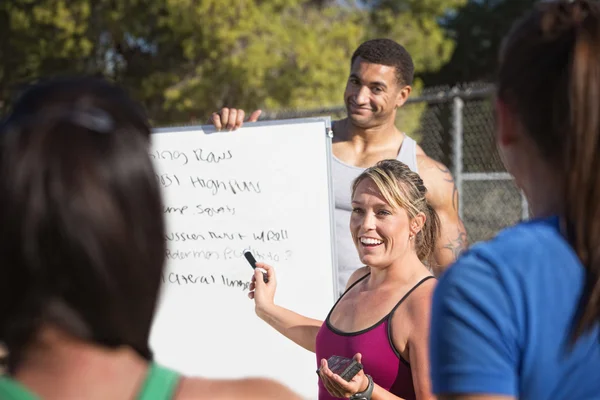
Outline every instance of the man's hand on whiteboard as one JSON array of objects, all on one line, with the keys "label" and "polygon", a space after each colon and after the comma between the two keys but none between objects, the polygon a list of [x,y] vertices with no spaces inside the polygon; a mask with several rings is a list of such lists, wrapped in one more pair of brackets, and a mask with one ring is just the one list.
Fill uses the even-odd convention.
[{"label": "man's hand on whiteboard", "polygon": [[[274,269],[270,265],[263,263],[256,263],[257,268],[254,270],[254,274],[252,277],[248,295],[250,299],[254,299],[255,303],[255,307],[257,314],[268,309],[270,307],[274,305],[274,299],[277,283]],[[268,279],[268,283],[265,283],[263,277],[263,270],[264,270]]]},{"label": "man's hand on whiteboard", "polygon": [[[218,131],[222,130],[224,128],[231,130],[235,130],[239,128],[243,125],[245,116],[245,112],[241,109],[229,108],[223,108],[218,112],[214,112],[209,119],[209,123],[212,123]],[[256,122],[261,114],[263,110],[255,110],[249,117],[247,122]]]}]

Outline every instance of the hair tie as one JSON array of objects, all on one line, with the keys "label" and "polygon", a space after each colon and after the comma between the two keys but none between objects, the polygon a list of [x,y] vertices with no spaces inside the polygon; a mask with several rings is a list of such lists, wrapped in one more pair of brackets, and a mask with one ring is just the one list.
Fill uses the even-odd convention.
[{"label": "hair tie", "polygon": [[113,131],[116,125],[114,119],[105,111],[97,107],[83,109],[78,107],[66,113],[66,115],[62,118],[57,119],[64,119],[74,124],[99,133],[109,133]]},{"label": "hair tie", "polygon": [[0,125],[0,129],[15,129],[19,130],[26,126],[30,126],[36,124],[54,124],[60,122],[67,122],[94,132],[105,134],[111,133],[116,128],[116,123],[114,119],[108,112],[96,107],[86,107],[76,106],[70,109],[63,107],[50,109],[24,116],[16,117],[10,116]]}]

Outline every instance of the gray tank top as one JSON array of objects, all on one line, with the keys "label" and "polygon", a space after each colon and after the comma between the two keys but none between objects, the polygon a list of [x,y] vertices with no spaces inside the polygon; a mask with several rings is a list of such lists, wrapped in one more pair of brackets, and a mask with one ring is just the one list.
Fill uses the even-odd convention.
[{"label": "gray tank top", "polygon": [[[351,188],[353,180],[359,176],[365,169],[349,165],[341,161],[333,155],[332,168],[332,174],[335,202],[336,247],[338,266],[338,287],[340,294],[344,291],[349,278],[354,271],[364,266],[359,259],[357,251],[352,239],[349,226],[352,209],[351,202]],[[416,142],[408,136],[405,136],[398,155],[397,159],[405,164],[413,171],[418,173],[416,154]]]}]

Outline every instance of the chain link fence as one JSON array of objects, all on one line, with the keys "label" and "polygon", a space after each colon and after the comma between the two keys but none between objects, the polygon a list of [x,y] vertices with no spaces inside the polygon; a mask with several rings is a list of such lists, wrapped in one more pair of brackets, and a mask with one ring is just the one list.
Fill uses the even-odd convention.
[{"label": "chain link fence", "polygon": [[[430,157],[443,163],[452,170],[460,198],[459,211],[467,229],[470,243],[490,239],[501,229],[528,217],[528,207],[525,199],[504,167],[495,144],[493,105],[494,86],[479,84],[471,84],[454,87],[427,88],[419,96],[410,98],[399,113],[397,126],[417,140],[423,149]],[[261,119],[275,119],[302,118],[328,115],[335,119],[345,117],[345,108],[341,106],[314,110],[290,110],[265,112]]]}]

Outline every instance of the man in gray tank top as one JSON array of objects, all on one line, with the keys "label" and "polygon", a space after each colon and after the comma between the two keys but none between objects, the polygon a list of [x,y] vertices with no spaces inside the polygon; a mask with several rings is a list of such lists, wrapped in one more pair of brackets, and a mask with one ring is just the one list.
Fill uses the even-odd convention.
[{"label": "man in gray tank top", "polygon": [[[365,169],[384,159],[398,159],[420,174],[428,191],[427,199],[440,217],[441,231],[434,254],[436,264],[432,269],[437,276],[454,261],[467,244],[466,230],[458,214],[458,195],[451,172],[442,164],[428,157],[415,142],[395,126],[396,110],[403,106],[411,93],[414,70],[411,56],[400,44],[388,39],[374,39],[361,44],[354,53],[350,62],[351,68],[344,95],[348,117],[333,123],[332,174],[334,183],[335,205],[336,240],[338,263],[338,288],[342,291],[352,273],[363,265],[360,260],[350,233],[349,222],[352,211],[350,194],[352,181]],[[211,121],[217,129],[236,129],[242,126],[245,115],[243,110],[224,108],[219,112],[213,113]],[[251,113],[249,121],[254,122],[258,120],[261,110]]]}]

